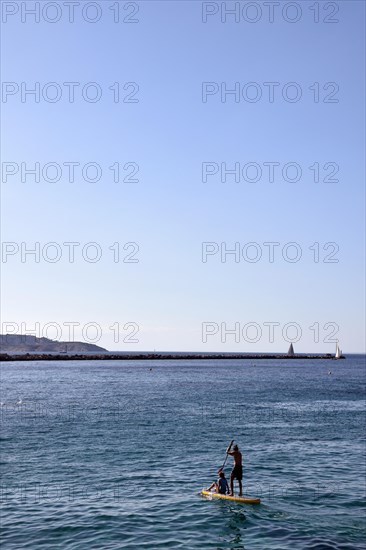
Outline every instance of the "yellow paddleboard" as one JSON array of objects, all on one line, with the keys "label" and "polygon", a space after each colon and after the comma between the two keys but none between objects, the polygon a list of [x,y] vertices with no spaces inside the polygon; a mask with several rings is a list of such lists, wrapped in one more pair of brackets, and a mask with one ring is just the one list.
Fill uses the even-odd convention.
[{"label": "yellow paddleboard", "polygon": [[247,497],[239,497],[226,495],[209,491],[205,490],[207,489],[202,489],[201,492],[202,495],[212,498],[216,498],[234,501],[243,503],[252,504],[258,504],[261,502],[259,498]]}]

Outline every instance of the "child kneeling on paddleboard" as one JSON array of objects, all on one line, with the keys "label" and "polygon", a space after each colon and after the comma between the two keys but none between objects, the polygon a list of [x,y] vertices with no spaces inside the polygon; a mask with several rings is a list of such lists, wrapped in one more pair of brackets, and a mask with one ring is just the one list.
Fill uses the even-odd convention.
[{"label": "child kneeling on paddleboard", "polygon": [[215,492],[220,494],[224,494],[224,495],[230,492],[228,483],[225,477],[224,471],[223,470],[219,470],[219,477],[217,481],[213,483],[212,484],[212,485],[206,490],[211,491],[211,489],[215,488]]}]

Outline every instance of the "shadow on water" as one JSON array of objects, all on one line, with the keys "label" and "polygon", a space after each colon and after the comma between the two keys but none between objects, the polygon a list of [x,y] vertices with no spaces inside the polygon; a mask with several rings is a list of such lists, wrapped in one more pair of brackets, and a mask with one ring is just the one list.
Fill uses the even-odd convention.
[{"label": "shadow on water", "polygon": [[232,550],[245,550],[246,547],[244,546],[242,528],[246,529],[245,523],[247,520],[245,513],[236,506],[226,502],[224,503],[220,503],[222,506],[223,518],[225,526],[224,533],[225,542],[224,546],[217,546],[217,550],[231,549]]},{"label": "shadow on water", "polygon": [[236,528],[239,526],[244,526],[243,524],[247,519],[243,511],[238,509],[231,505],[230,506],[229,504],[228,509],[231,515],[230,515],[228,523],[228,527],[231,528]]}]

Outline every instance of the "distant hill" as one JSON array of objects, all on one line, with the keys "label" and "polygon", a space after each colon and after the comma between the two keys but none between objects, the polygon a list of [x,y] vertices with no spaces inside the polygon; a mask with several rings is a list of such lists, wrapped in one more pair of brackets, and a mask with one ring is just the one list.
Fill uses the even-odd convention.
[{"label": "distant hill", "polygon": [[0,349],[1,353],[13,354],[32,353],[61,353],[65,352],[70,353],[101,352],[106,352],[106,349],[96,345],[82,342],[76,342],[54,341],[47,338],[38,338],[32,335],[26,335],[7,334],[3,335],[0,335]]}]

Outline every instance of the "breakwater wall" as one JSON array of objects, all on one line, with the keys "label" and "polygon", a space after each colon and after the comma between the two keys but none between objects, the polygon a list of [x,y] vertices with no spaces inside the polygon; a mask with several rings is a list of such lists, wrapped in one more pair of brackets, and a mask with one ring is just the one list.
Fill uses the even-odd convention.
[{"label": "breakwater wall", "polygon": [[326,360],[335,359],[334,355],[328,354],[296,354],[291,356],[287,354],[264,354],[218,353],[125,353],[121,354],[117,353],[83,354],[58,354],[36,353],[12,354],[0,353],[0,361],[78,361],[87,360],[91,361],[96,360],[210,360],[223,360],[227,359],[250,360],[267,360],[271,359],[282,360],[295,360],[299,359],[304,360]]}]

